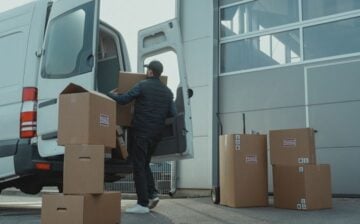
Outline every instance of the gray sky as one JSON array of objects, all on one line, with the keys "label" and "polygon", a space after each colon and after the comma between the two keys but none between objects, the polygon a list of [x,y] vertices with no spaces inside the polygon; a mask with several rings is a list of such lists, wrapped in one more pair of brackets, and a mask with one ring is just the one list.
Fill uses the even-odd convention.
[{"label": "gray sky", "polygon": [[[101,0],[101,5],[100,18],[104,21],[118,30],[124,37],[127,46],[132,68],[132,71],[136,72],[137,66],[137,34],[140,29],[160,23],[175,17],[175,0]],[[164,74],[169,76],[169,85],[173,91],[176,87],[178,82],[178,71],[174,68],[177,64],[175,62],[176,58],[175,54],[168,53],[155,58],[161,60],[165,65]],[[0,0],[0,13],[15,7],[31,2],[32,0]]]}]

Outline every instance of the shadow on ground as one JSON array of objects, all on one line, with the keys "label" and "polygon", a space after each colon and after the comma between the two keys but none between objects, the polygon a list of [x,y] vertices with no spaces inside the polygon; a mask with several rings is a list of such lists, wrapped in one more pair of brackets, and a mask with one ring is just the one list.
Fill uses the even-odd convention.
[{"label": "shadow on ground", "polygon": [[[26,224],[40,224],[40,218],[41,210],[32,208],[22,208],[6,207],[0,206],[0,224],[19,224],[17,223]],[[155,224],[159,223],[164,224],[174,224],[171,220],[165,216],[159,213],[155,212],[151,212],[150,214],[131,214],[121,213],[121,223],[132,223],[136,224],[140,223]]]}]

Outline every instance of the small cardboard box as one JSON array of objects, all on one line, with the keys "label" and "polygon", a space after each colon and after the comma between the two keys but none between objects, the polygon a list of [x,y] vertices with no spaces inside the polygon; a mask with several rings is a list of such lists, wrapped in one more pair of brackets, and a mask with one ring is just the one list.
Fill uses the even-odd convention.
[{"label": "small cardboard box", "polygon": [[268,191],[267,168],[267,150],[266,135],[248,135],[233,134],[220,136],[220,204],[232,207],[245,207],[268,206]]},{"label": "small cardboard box", "polygon": [[93,91],[89,91],[80,86],[71,83],[61,92],[59,99],[59,113],[58,136],[58,145],[68,145],[72,144],[77,145],[81,144],[98,145],[104,145],[110,148],[115,148],[116,144],[116,128],[115,124],[116,120],[116,105],[115,101],[100,93]]},{"label": "small cardboard box", "polygon": [[117,145],[116,149],[120,151],[120,155],[121,159],[126,160],[128,156],[128,152],[127,145],[124,139],[124,133],[121,127],[119,126],[117,126]]},{"label": "small cardboard box", "polygon": [[331,208],[332,206],[331,177],[329,165],[295,165],[291,166],[275,165],[273,167],[274,197],[274,206],[278,208],[305,210],[313,210]]},{"label": "small cardboard box", "polygon": [[276,165],[286,165],[309,164],[316,164],[315,141],[314,130],[310,128],[304,128],[300,129],[276,130],[270,131],[270,150],[271,164]]},{"label": "small cardboard box", "polygon": [[[120,72],[119,75],[119,80],[117,92],[120,94],[126,93],[128,91],[133,87],[139,82],[146,79],[147,78],[146,74],[138,73],[134,73]],[[126,105],[117,105],[117,124],[124,127],[130,127],[133,116],[134,108],[134,102],[132,102]],[[167,83],[167,76],[160,76],[160,79],[162,83],[166,85]]]},{"label": "small cardboard box", "polygon": [[85,195],[73,195],[51,194],[44,194],[42,200],[41,224],[100,224],[120,224],[121,216],[121,194],[118,192],[105,192],[107,193],[96,195],[87,194]]},{"label": "small cardboard box", "polygon": [[104,162],[105,148],[104,146],[88,145],[67,145],[65,149],[64,162],[63,185],[63,190],[64,194],[100,194],[104,192]]}]

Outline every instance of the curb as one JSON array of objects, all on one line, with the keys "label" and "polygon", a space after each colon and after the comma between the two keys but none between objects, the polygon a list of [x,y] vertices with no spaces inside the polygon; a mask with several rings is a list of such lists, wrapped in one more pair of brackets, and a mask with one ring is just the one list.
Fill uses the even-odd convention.
[{"label": "curb", "polygon": [[[22,192],[18,189],[14,188],[8,188],[10,189],[6,189],[1,192],[0,196],[12,196],[31,197],[41,197],[45,194],[49,194],[58,193],[58,190],[52,189],[46,189],[42,191],[38,194],[34,195],[28,194],[26,194]],[[137,198],[136,194],[132,193],[122,193],[121,196],[122,199],[127,200],[136,200]],[[159,197],[162,199],[170,199],[171,197],[167,195],[160,195]]]}]

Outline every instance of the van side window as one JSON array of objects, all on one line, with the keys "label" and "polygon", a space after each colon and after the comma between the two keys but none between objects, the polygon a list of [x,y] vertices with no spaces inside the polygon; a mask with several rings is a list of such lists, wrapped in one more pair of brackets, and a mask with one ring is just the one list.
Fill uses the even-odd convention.
[{"label": "van side window", "polygon": [[70,77],[92,71],[93,63],[94,58],[92,54],[93,38],[93,11],[90,7],[94,7],[93,3],[89,3],[59,16],[51,21],[48,28],[48,32],[45,45],[45,50],[44,61],[42,71],[42,76],[45,78],[52,78],[57,79]]}]

